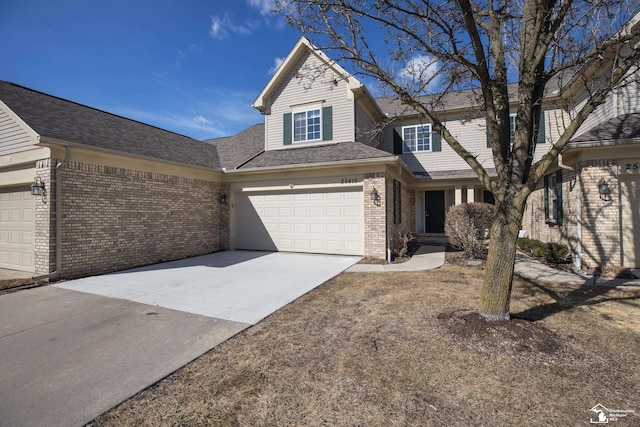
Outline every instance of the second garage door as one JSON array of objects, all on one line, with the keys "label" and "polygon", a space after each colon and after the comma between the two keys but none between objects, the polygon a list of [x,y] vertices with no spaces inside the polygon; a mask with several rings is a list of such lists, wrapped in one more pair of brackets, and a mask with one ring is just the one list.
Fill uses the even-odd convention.
[{"label": "second garage door", "polygon": [[235,206],[235,249],[265,250],[354,255],[364,255],[363,210],[363,194],[361,190],[347,191],[280,192],[237,194]]},{"label": "second garage door", "polygon": [[32,272],[34,271],[34,255],[35,251],[34,240],[34,217],[35,203],[34,198],[30,193],[29,189],[0,189],[0,268],[4,268]]}]

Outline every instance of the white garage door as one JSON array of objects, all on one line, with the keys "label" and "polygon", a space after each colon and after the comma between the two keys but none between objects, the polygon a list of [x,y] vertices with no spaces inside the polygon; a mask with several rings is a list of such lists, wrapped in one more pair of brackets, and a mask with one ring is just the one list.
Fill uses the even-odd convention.
[{"label": "white garage door", "polygon": [[0,189],[0,268],[5,268],[33,272],[35,247],[34,242],[34,221],[35,199],[28,190]]},{"label": "white garage door", "polygon": [[354,255],[364,255],[363,194],[361,190],[347,191],[281,192],[273,193],[237,194],[235,208],[235,248],[242,249]]},{"label": "white garage door", "polygon": [[630,267],[640,268],[640,177],[626,177],[620,181],[621,187],[622,223],[622,232],[623,266]]}]

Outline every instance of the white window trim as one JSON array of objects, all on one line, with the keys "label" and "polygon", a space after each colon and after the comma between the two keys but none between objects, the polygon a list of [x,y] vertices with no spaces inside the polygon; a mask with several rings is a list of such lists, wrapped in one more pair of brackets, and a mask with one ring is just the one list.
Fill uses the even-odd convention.
[{"label": "white window trim", "polygon": [[[510,143],[512,146],[515,140],[516,123],[516,119],[517,113],[513,113],[509,115],[510,129]],[[513,117],[513,128],[511,127],[512,119]]]},{"label": "white window trim", "polygon": [[[402,142],[403,154],[412,153],[421,153],[432,152],[433,148],[433,143],[431,134],[432,134],[431,124],[417,124],[413,125],[401,126],[401,132]],[[429,150],[418,150],[417,135],[417,127],[426,127],[428,130],[427,134],[429,135]],[[414,128],[416,131],[416,150],[412,150],[408,149],[407,144],[405,144],[405,139],[404,137],[405,133],[405,129],[409,128]]]},{"label": "white window trim", "polygon": [[[292,144],[302,144],[323,141],[323,103],[317,103],[315,104],[306,104],[297,108],[292,109],[291,124],[291,138]],[[318,109],[319,113],[319,123],[320,127],[319,138],[315,139],[306,139],[308,135],[308,129],[305,133],[305,139],[301,140],[295,140],[295,118],[296,114],[307,113]],[[307,122],[308,118],[306,116],[305,121],[305,129],[308,125]]]}]

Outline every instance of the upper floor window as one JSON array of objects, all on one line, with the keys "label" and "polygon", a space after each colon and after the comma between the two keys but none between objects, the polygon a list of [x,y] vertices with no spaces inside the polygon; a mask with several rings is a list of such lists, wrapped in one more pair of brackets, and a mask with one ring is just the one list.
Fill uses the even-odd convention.
[{"label": "upper floor window", "polygon": [[322,141],[331,141],[333,138],[333,115],[331,106],[325,106],[321,107],[317,104],[312,106],[307,105],[307,111],[300,108],[295,109],[291,112],[283,113],[283,145],[289,145],[293,143],[300,143]]},{"label": "upper floor window", "polygon": [[307,111],[294,113],[293,117],[294,121],[293,132],[293,142],[313,141],[321,139],[322,120],[321,119],[321,110],[320,108]]},{"label": "upper floor window", "polygon": [[425,125],[404,126],[402,130],[403,148],[404,152],[412,152],[431,151],[431,128],[430,124]]}]

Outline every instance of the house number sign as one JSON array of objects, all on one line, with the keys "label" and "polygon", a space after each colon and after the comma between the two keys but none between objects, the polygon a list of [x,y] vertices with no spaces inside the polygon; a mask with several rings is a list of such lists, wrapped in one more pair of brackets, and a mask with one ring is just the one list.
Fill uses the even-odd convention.
[{"label": "house number sign", "polygon": [[640,161],[625,161],[622,165],[622,172],[625,173],[640,173]]},{"label": "house number sign", "polygon": [[357,178],[342,178],[341,180],[341,184],[355,184],[359,182],[359,179]]}]

